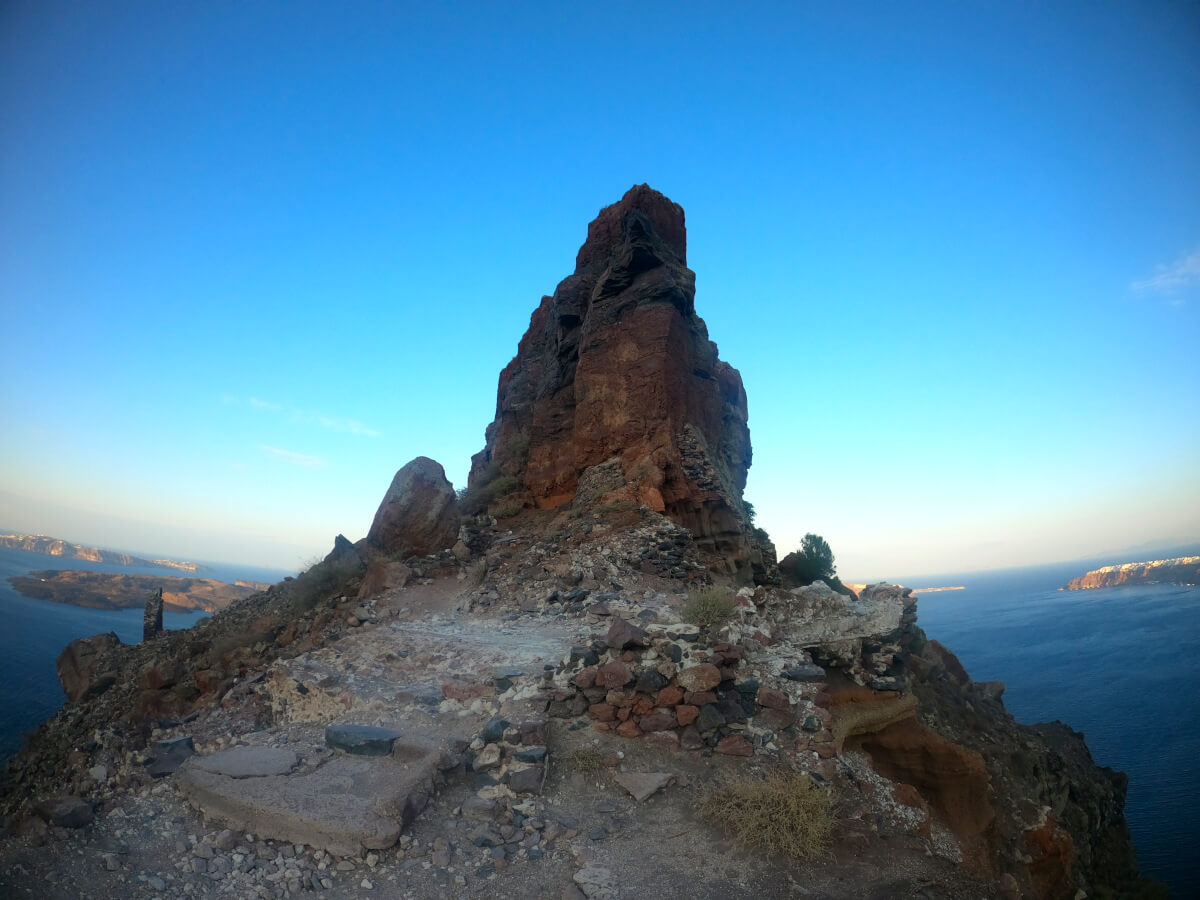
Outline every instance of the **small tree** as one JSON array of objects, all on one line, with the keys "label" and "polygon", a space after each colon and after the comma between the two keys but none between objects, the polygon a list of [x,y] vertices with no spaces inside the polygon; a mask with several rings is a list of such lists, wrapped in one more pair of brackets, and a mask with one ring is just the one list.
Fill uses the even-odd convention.
[{"label": "small tree", "polygon": [[798,585],[807,585],[819,580],[825,581],[833,579],[836,571],[833,554],[826,540],[818,535],[809,533],[804,536],[800,550],[787,558],[789,573]]}]

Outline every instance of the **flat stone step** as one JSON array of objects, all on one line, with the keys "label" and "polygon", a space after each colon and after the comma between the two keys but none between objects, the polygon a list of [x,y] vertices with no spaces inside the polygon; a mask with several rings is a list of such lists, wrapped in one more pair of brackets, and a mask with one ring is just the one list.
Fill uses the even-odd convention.
[{"label": "flat stone step", "polygon": [[210,757],[192,757],[175,775],[176,783],[191,803],[209,818],[229,828],[293,843],[303,843],[343,857],[391,847],[429,800],[428,785],[437,770],[439,752],[408,753],[402,758],[335,755],[307,774],[234,777],[212,769],[246,770],[220,762],[206,762]]}]

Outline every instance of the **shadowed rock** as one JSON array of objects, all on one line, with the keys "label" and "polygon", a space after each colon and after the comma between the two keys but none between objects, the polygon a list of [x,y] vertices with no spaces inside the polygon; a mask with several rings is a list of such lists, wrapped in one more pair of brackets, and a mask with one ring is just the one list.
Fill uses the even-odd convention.
[{"label": "shadowed rock", "polygon": [[163,592],[161,586],[148,598],[144,609],[143,632],[143,640],[147,641],[155,637],[163,631]]},{"label": "shadowed rock", "polygon": [[123,645],[114,631],[75,640],[68,644],[57,659],[56,670],[65,694],[70,702],[78,702],[101,694],[117,681],[115,651]]},{"label": "shadowed rock", "polygon": [[417,457],[397,472],[377,511],[367,537],[368,544],[397,556],[427,555],[451,547],[457,539],[458,521],[455,493],[440,464],[426,457]]}]

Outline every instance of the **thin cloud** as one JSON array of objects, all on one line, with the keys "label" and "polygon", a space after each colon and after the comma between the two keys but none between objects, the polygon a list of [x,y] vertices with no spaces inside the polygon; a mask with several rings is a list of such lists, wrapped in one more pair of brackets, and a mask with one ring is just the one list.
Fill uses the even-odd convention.
[{"label": "thin cloud", "polygon": [[295,423],[315,426],[336,432],[371,438],[379,437],[380,433],[377,429],[356,419],[331,416],[324,413],[294,408],[252,396],[244,399],[229,395],[222,395],[222,403],[229,405],[244,405],[256,410],[271,413],[279,413],[287,416]]},{"label": "thin cloud", "polygon": [[250,407],[257,409],[271,411],[279,411],[283,408],[278,404],[262,400],[256,397],[249,397],[246,402]]},{"label": "thin cloud", "polygon": [[265,453],[295,465],[307,468],[323,467],[327,462],[322,458],[261,444],[260,449]]},{"label": "thin cloud", "polygon": [[1154,293],[1168,295],[1176,295],[1191,288],[1200,287],[1200,246],[1190,252],[1182,256],[1170,265],[1159,265],[1151,276],[1133,282],[1130,288],[1139,293]]}]

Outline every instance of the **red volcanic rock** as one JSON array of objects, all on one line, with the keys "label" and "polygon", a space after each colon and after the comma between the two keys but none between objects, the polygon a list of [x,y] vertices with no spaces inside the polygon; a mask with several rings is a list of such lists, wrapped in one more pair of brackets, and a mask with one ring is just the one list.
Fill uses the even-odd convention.
[{"label": "red volcanic rock", "polygon": [[707,663],[703,663],[696,666],[684,669],[677,675],[677,682],[688,691],[697,693],[709,691],[719,685],[722,679],[722,673],[717,667]]},{"label": "red volcanic rock", "polygon": [[455,493],[440,464],[426,457],[417,457],[397,472],[378,509],[367,537],[368,544],[397,556],[428,555],[452,546],[456,540],[458,529],[458,518]]},{"label": "red volcanic rock", "polygon": [[60,682],[69,701],[74,702],[96,696],[109,688],[116,682],[116,663],[113,652],[123,644],[115,633],[109,632],[71,641],[57,659],[56,668]]},{"label": "red volcanic rock", "polygon": [[716,753],[733,756],[741,756],[748,757],[753,756],[753,747],[745,737],[739,734],[734,734],[720,740],[714,749]]},{"label": "red volcanic rock", "polygon": [[749,578],[752,552],[741,498],[751,460],[746,398],[739,373],[720,359],[694,306],[695,275],[686,265],[686,232],[683,209],[646,185],[639,185],[597,215],[577,256],[576,268],[534,312],[516,356],[500,374],[496,417],[486,431],[486,447],[474,457],[469,485],[481,487],[502,475],[518,479],[519,489],[539,507],[631,500],[661,511],[693,532],[701,549],[714,555],[733,574]]},{"label": "red volcanic rock", "polygon": [[627,665],[620,661],[613,661],[599,668],[595,680],[595,684],[609,688],[619,688],[632,681],[633,677]]}]

